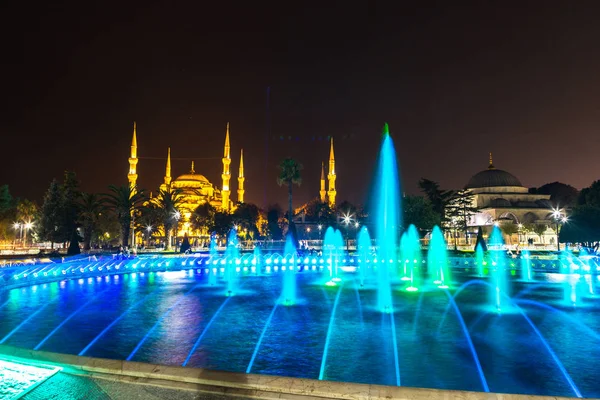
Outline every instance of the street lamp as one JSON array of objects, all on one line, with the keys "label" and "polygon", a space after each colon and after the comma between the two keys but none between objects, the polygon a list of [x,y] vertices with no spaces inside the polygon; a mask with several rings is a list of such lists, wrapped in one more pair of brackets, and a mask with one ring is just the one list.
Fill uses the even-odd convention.
[{"label": "street lamp", "polygon": [[568,222],[568,218],[561,210],[557,209],[553,209],[552,215],[555,220],[556,224],[556,231],[557,249],[559,253],[560,251],[560,244],[559,239],[560,223],[564,224]]},{"label": "street lamp", "polygon": [[349,237],[348,226],[352,221],[352,217],[353,215],[346,213],[344,215],[342,220],[346,227],[346,251],[349,251]]},{"label": "street lamp", "polygon": [[24,224],[25,229],[24,240],[23,239],[25,245],[26,244],[27,236],[27,231],[33,227],[33,223],[30,221]]},{"label": "street lamp", "polygon": [[153,226],[149,225],[146,227],[147,235],[147,242],[146,247],[150,247],[150,241],[152,229],[152,227]]},{"label": "street lamp", "polygon": [[[21,226],[21,224],[17,222],[16,221],[13,225],[13,229],[14,228],[16,232],[17,230],[18,231]],[[18,236],[17,232],[15,234],[14,248],[15,247],[16,249],[16,245],[17,239],[20,239],[19,234]]]},{"label": "street lamp", "polygon": [[179,227],[178,226],[179,221],[181,217],[181,215],[179,211],[177,209],[173,214],[173,216],[176,222],[175,227],[175,249],[177,252],[177,245],[178,241],[177,240]]}]

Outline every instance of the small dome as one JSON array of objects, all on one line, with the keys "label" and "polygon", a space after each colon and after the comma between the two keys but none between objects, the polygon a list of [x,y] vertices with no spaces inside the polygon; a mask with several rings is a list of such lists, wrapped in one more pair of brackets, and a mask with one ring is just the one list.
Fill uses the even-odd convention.
[{"label": "small dome", "polygon": [[522,187],[521,182],[513,175],[503,170],[497,169],[492,167],[478,173],[473,176],[465,187],[465,189],[481,188],[486,187],[494,187],[511,186]]}]

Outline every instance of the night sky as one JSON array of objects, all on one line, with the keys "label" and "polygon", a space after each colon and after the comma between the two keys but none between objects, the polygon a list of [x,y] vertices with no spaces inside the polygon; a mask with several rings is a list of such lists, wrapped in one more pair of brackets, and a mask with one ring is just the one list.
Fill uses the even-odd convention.
[{"label": "night sky", "polygon": [[[382,124],[388,122],[396,145],[405,193],[418,194],[417,180],[423,176],[441,182],[442,188],[462,188],[473,174],[487,167],[488,151],[494,152],[494,165],[513,173],[528,187],[560,180],[581,189],[600,177],[598,152],[600,120],[600,27],[596,2],[480,1],[458,6],[459,2],[400,2],[392,8],[376,2],[284,2],[269,4],[257,2],[191,2],[186,6],[160,2],[82,2],[51,6],[5,0],[0,7],[1,96],[0,121],[2,156],[0,183],[8,183],[13,195],[40,201],[53,176],[60,179],[65,168],[76,171],[86,191],[106,191],[109,184],[125,184],[133,120],[138,124],[139,185],[154,191],[162,181],[167,146],[172,146],[173,176],[186,173],[193,158],[198,171],[220,186],[221,161],[226,122],[231,123],[232,173],[237,176],[240,148],[244,148],[247,202],[285,204],[287,192],[276,185],[277,163],[289,155],[304,164],[302,187],[295,189],[297,205],[319,194],[320,163],[328,158],[327,136],[335,137],[339,201],[364,202],[373,175]],[[267,137],[266,88],[271,87],[271,134]]]}]

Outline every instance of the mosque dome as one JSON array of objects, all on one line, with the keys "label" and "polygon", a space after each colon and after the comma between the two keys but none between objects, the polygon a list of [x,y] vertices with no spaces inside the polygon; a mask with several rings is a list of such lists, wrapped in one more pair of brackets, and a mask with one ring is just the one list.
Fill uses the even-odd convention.
[{"label": "mosque dome", "polygon": [[209,183],[208,179],[204,176],[200,174],[195,174],[189,173],[180,176],[175,179],[175,181],[181,183],[188,182],[192,182]]},{"label": "mosque dome", "polygon": [[488,168],[472,176],[471,178],[465,187],[465,189],[469,189],[489,187],[522,187],[522,185],[518,178],[506,171],[495,168],[492,163],[491,154],[490,155],[490,164]]}]

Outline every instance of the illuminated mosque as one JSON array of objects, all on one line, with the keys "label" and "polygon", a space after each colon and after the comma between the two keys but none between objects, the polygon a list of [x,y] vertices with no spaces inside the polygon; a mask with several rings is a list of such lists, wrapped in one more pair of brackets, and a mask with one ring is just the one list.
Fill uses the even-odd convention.
[{"label": "illuminated mosque", "polygon": [[[221,176],[222,183],[220,188],[213,184],[204,175],[196,173],[193,160],[189,172],[172,179],[170,147],[167,151],[167,158],[164,179],[159,189],[165,191],[176,188],[182,190],[183,200],[180,210],[180,218],[177,235],[178,238],[187,234],[191,237],[198,236],[198,232],[193,232],[190,223],[191,215],[198,206],[208,203],[220,211],[233,212],[238,202],[243,204],[245,191],[244,186],[245,180],[243,158],[243,148],[240,154],[240,162],[238,172],[237,203],[232,200],[230,183],[231,177],[230,167],[231,163],[229,123],[227,125],[222,163],[223,167]],[[333,137],[330,141],[329,168],[327,176],[328,190],[326,188],[324,163],[322,165],[319,197],[322,202],[327,202],[331,207],[335,206],[337,192],[335,188],[336,176]],[[130,186],[135,188],[137,183],[137,166],[139,159],[137,155],[137,140],[136,123],[134,122],[129,165],[128,181]]]},{"label": "illuminated mosque", "polygon": [[[509,237],[509,242],[530,240],[534,243],[545,244],[554,243],[555,232],[552,228],[555,223],[552,219],[550,199],[550,195],[529,193],[529,189],[523,186],[517,177],[508,172],[495,167],[490,152],[488,168],[473,175],[465,186],[473,196],[473,206],[479,211],[471,217],[468,225],[472,227],[489,227],[493,225],[512,224],[517,228],[516,238]],[[535,225],[546,226],[546,232],[541,236],[531,232],[526,232],[526,227]]]}]

